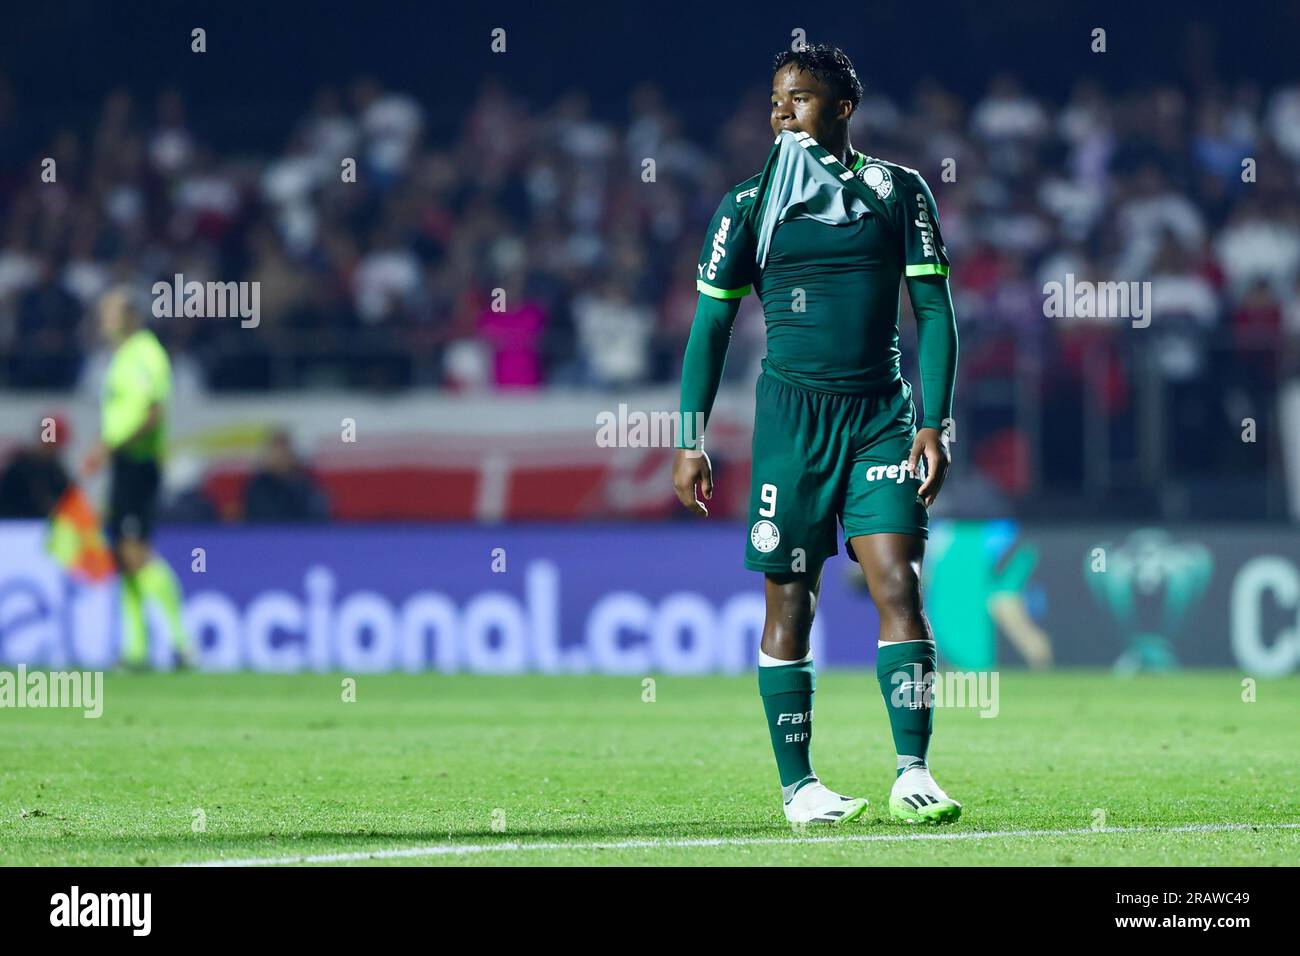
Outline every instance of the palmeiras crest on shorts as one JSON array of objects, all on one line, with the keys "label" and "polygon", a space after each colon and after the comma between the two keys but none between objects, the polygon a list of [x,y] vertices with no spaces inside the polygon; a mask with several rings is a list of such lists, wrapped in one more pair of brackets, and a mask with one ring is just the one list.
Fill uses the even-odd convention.
[{"label": "palmeiras crest on shorts", "polygon": [[751,541],[756,550],[762,553],[769,553],[777,548],[780,542],[780,532],[773,522],[764,519],[755,523],[750,530]]},{"label": "palmeiras crest on shorts", "polygon": [[883,200],[891,194],[893,189],[892,177],[886,168],[877,164],[866,164],[858,173],[859,178]]}]

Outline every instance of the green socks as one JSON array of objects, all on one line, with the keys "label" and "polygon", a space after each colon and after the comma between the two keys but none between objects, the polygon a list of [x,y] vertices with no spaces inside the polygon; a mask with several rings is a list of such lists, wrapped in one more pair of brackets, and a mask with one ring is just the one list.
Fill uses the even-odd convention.
[{"label": "green socks", "polygon": [[924,766],[933,727],[933,714],[931,688],[936,666],[935,646],[933,640],[917,641],[887,642],[878,648],[877,675],[889,718],[898,761],[897,774],[913,766]]},{"label": "green socks", "polygon": [[[802,661],[758,667],[759,692],[762,697],[785,801],[789,800],[803,783],[815,779],[811,764],[812,701],[815,688],[815,671],[811,657]],[[760,660],[774,661],[763,654]]]},{"label": "green socks", "polygon": [[166,620],[171,640],[177,651],[184,653],[189,650],[189,639],[182,622],[182,594],[179,581],[167,562],[156,556],[134,575],[123,575],[121,594],[123,661],[131,665],[144,665],[148,663],[148,635],[144,607],[146,599],[156,602],[161,609]]}]

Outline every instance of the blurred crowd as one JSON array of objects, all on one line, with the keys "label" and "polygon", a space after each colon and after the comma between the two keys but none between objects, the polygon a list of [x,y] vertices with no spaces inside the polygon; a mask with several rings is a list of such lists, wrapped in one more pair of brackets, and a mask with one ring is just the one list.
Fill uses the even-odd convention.
[{"label": "blurred crowd", "polygon": [[[516,85],[488,79],[474,94],[456,136],[432,136],[428,102],[365,78],[321,90],[280,142],[257,156],[221,149],[218,131],[195,128],[181,93],[166,90],[147,102],[120,90],[106,96],[94,123],[33,142],[18,89],[0,79],[0,388],[75,388],[93,364],[88,304],[114,280],[260,281],[260,326],[250,330],[231,319],[169,318],[159,329],[186,382],[212,390],[329,386],[360,388],[533,389],[548,385],[612,389],[675,381],[694,308],[694,265],[708,220],[725,190],[757,172],[770,148],[766,89],[753,87],[722,117],[684,116],[649,84],[634,89],[620,118],[597,117],[580,90],[538,106]],[[1111,451],[1141,444],[1137,415],[1124,414],[1151,376],[1158,378],[1171,428],[1192,429],[1253,414],[1267,420],[1280,379],[1296,374],[1300,313],[1300,87],[1206,86],[1196,91],[1154,85],[1115,94],[1081,81],[1065,102],[1045,102],[1012,75],[996,75],[985,90],[958,92],[925,80],[897,99],[873,90],[870,75],[851,133],[857,149],[922,171],[936,196],[950,256],[963,355],[958,403],[997,464],[1022,458],[1024,396],[998,404],[1002,384],[1031,382],[1039,419],[1053,423],[1033,445],[1047,470],[1078,478],[1088,470],[1080,430],[1103,428]],[[1043,286],[1068,274],[1078,280],[1152,282],[1152,325],[1044,317]],[[744,375],[761,352],[762,321],[752,298],[741,314],[729,374]],[[55,160],[55,182],[41,181],[44,158]]]},{"label": "blurred crowd", "polygon": [[[226,502],[223,510],[199,481],[164,493],[160,517],[164,520],[183,523],[208,523],[223,519],[259,523],[318,523],[330,519],[330,499],[306,462],[296,452],[286,429],[272,428],[266,432],[259,459],[239,481],[237,499]],[[72,433],[66,417],[50,416],[27,441],[16,442],[0,464],[0,519],[37,519],[51,516],[77,480],[68,457]]]}]

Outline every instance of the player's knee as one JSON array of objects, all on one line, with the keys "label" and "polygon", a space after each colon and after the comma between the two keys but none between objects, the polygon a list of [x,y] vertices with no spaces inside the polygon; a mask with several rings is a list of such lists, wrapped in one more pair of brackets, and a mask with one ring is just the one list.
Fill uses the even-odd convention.
[{"label": "player's knee", "polygon": [[920,607],[919,578],[911,562],[902,561],[888,566],[869,583],[871,595],[881,617],[900,617],[919,612]]},{"label": "player's knee", "polygon": [[767,600],[767,614],[770,624],[781,630],[805,635],[811,625],[816,610],[817,595],[807,581],[800,577],[785,579],[770,576]]},{"label": "player's knee", "polygon": [[780,620],[787,622],[788,626],[804,631],[810,628],[815,612],[816,601],[808,591],[784,596],[778,604],[777,615]]}]

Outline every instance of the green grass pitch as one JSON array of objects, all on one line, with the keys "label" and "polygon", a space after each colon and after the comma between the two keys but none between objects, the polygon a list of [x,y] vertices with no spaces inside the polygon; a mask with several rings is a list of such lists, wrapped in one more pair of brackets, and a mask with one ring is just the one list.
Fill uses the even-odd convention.
[{"label": "green grass pitch", "polygon": [[642,677],[359,675],[355,702],[342,702],[343,675],[106,674],[104,715],[94,720],[68,710],[0,709],[0,863],[153,865],[222,860],[281,860],[394,865],[681,864],[685,865],[914,864],[1139,865],[1295,864],[1300,858],[1300,678],[1258,682],[1256,702],[1242,701],[1242,675],[1224,671],[1119,679],[1103,673],[1002,674],[999,715],[983,719],[976,709],[938,708],[930,763],[937,779],[965,808],[956,826],[920,829],[888,820],[886,802],[894,764],[885,712],[873,674],[835,670],[818,675],[814,764],[828,786],[872,800],[866,816],[842,827],[792,832],[781,814],[775,771],[753,677],[656,677],[653,702],[645,702]]}]

